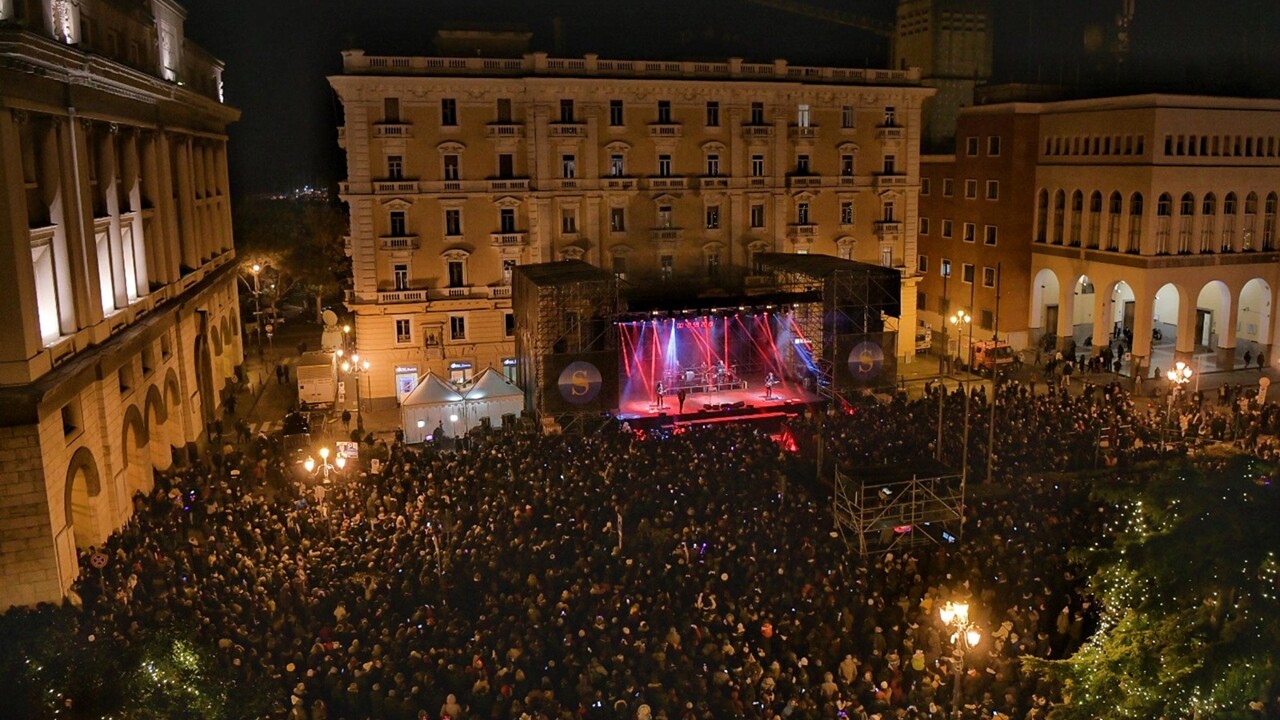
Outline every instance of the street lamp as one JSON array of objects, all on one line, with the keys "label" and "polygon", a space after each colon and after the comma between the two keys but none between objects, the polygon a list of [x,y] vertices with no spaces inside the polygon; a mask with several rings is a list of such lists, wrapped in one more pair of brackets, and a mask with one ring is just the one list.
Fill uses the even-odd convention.
[{"label": "street lamp", "polygon": [[1171,383],[1168,401],[1166,422],[1162,426],[1161,446],[1164,447],[1166,430],[1172,421],[1174,403],[1176,395],[1182,392],[1193,376],[1193,369],[1182,360],[1176,362],[1173,368],[1166,372],[1166,377]]},{"label": "street lamp", "polygon": [[343,336],[343,343],[342,348],[345,349],[349,347],[350,336],[351,328],[350,324],[345,324],[342,326]]},{"label": "street lamp", "polygon": [[[953,325],[957,327],[958,335],[957,360],[960,360],[960,351],[964,344],[963,342],[964,336],[965,326],[969,324],[971,320],[971,316],[964,310],[959,310],[949,318],[949,322]],[[972,360],[971,357],[968,362],[971,370]]]},{"label": "street lamp", "polygon": [[343,371],[352,374],[355,378],[357,393],[357,429],[362,435],[364,431],[362,413],[362,407],[361,386],[360,375],[367,374],[370,368],[370,364],[368,360],[361,361],[358,354],[352,354],[350,361],[343,361],[341,367]]},{"label": "street lamp", "polygon": [[948,602],[939,610],[939,615],[944,625],[953,630],[951,638],[954,648],[953,666],[955,675],[953,688],[952,717],[958,719],[962,716],[961,705],[961,684],[964,671],[965,653],[978,645],[982,639],[982,634],[977,625],[969,620],[969,604]]},{"label": "street lamp", "polygon": [[304,461],[304,467],[309,474],[319,471],[322,473],[323,482],[327,484],[329,480],[330,473],[334,471],[340,471],[345,467],[346,461],[346,457],[342,452],[336,455],[334,463],[329,463],[330,451],[329,447],[321,447],[318,452],[321,457],[321,462],[318,466],[313,457],[309,456]]},{"label": "street lamp", "polygon": [[259,263],[254,263],[250,268],[251,273],[254,281],[252,291],[255,303],[255,334],[260,348],[261,346],[261,331],[260,286],[259,281],[259,277],[262,267]]}]

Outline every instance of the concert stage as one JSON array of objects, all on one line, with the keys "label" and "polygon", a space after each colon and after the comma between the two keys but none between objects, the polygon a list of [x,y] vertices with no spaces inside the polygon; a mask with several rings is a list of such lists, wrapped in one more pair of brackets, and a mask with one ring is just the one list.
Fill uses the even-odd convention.
[{"label": "concert stage", "polygon": [[[635,395],[622,401],[618,410],[618,418],[630,421],[664,417],[683,422],[711,415],[729,417],[739,417],[761,412],[800,412],[805,406],[821,402],[821,398],[794,383],[787,382],[774,388],[772,400],[766,400],[762,377],[746,380],[746,388],[708,392],[689,392],[681,413],[676,395],[663,396],[664,407],[659,409],[652,398]],[[724,410],[725,405],[734,406],[729,410]]]}]

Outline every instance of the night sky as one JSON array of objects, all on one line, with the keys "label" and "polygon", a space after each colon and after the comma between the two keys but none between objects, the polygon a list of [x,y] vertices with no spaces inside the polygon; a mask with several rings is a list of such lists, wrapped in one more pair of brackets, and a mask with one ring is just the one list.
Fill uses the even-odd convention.
[{"label": "night sky", "polygon": [[[434,31],[443,23],[491,22],[522,25],[534,33],[534,49],[553,50],[552,18],[562,19],[562,51],[570,57],[597,51],[602,57],[715,58],[738,56],[759,62],[784,57],[794,63],[873,67],[887,64],[888,43],[872,34],[787,14],[737,0],[299,0],[181,0],[189,12],[186,34],[225,62],[227,102],[243,110],[242,120],[231,128],[231,178],[235,195],[281,190],[307,183],[330,184],[343,176],[343,157],[335,141],[342,110],[324,78],[340,70],[340,50],[359,46],[371,54],[429,54]],[[1206,92],[1276,96],[1280,89],[1280,3],[1268,0],[1138,0],[1127,88]],[[996,80],[1059,82],[1091,79],[1098,63],[1083,51],[1085,28],[1115,15],[1122,0],[994,0],[996,36]],[[810,4],[844,8],[890,21],[895,0],[810,0]]]}]

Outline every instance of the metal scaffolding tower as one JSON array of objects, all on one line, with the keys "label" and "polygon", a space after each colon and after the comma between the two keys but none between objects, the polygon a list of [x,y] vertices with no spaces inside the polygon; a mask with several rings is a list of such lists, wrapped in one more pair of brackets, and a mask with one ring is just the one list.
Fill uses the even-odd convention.
[{"label": "metal scaffolding tower", "polygon": [[885,552],[904,547],[955,542],[961,537],[965,503],[965,478],[960,474],[942,474],[939,468],[861,468],[855,471],[836,467],[833,512],[837,530],[848,548],[856,548],[861,556]]}]

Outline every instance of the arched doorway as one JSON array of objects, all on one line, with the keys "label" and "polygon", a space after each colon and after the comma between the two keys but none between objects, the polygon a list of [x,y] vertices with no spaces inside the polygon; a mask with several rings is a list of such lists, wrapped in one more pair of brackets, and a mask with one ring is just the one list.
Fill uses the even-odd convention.
[{"label": "arched doorway", "polygon": [[1073,337],[1077,347],[1084,347],[1087,339],[1091,344],[1094,325],[1095,311],[1096,288],[1087,275],[1080,275],[1074,284],[1073,295],[1073,307],[1071,311],[1071,320],[1073,328]]},{"label": "arched doorway", "polygon": [[1207,283],[1201,288],[1196,300],[1193,330],[1196,352],[1218,353],[1202,359],[1204,368],[1208,368],[1210,364],[1216,369],[1229,369],[1220,367],[1224,358],[1219,357],[1228,344],[1234,344],[1234,335],[1229,327],[1234,321],[1231,292],[1224,282],[1215,280]]},{"label": "arched doorway", "polygon": [[1107,326],[1112,336],[1116,335],[1118,329],[1120,337],[1127,338],[1127,344],[1131,344],[1131,336],[1135,323],[1136,299],[1133,289],[1124,281],[1117,281],[1107,294],[1107,300],[1110,306],[1109,315],[1107,319]]},{"label": "arched doorway", "polygon": [[126,498],[131,502],[135,493],[140,492],[147,495],[151,490],[153,485],[152,468],[147,450],[147,437],[145,424],[141,413],[136,406],[130,406],[124,416],[122,443],[122,456],[124,468]]},{"label": "arched doorway", "polygon": [[213,350],[210,340],[210,336],[213,331],[211,330],[197,337],[194,345],[197,388],[199,393],[202,427],[206,427],[215,418],[217,405],[218,405],[213,376],[213,363],[212,356]]},{"label": "arched doorway", "polygon": [[1245,350],[1251,350],[1251,356],[1255,357],[1260,353],[1269,359],[1272,341],[1271,335],[1272,323],[1272,290],[1267,282],[1260,278],[1253,278],[1241,289],[1237,319],[1238,334],[1236,347],[1241,359]]},{"label": "arched doorway", "polygon": [[101,493],[100,480],[96,460],[88,449],[82,447],[73,454],[67,470],[64,495],[64,507],[66,527],[70,530],[77,548],[87,548],[99,542],[101,538],[97,521],[97,501]]},{"label": "arched doorway", "polygon": [[151,467],[166,471],[172,464],[172,452],[167,430],[168,411],[158,387],[152,384],[148,389],[144,404],[144,428],[147,439],[148,454]]},{"label": "arched doorway", "polygon": [[1190,355],[1192,347],[1185,342],[1181,355],[1179,355],[1179,329],[1182,306],[1182,291],[1172,283],[1166,283],[1157,290],[1154,296],[1152,308],[1152,334],[1148,367],[1170,368],[1176,360],[1191,361]]},{"label": "arched doorway", "polygon": [[1041,342],[1045,336],[1056,337],[1058,324],[1060,295],[1060,285],[1056,274],[1051,270],[1046,268],[1038,272],[1033,281],[1032,303],[1030,309],[1030,324],[1033,342]]}]

